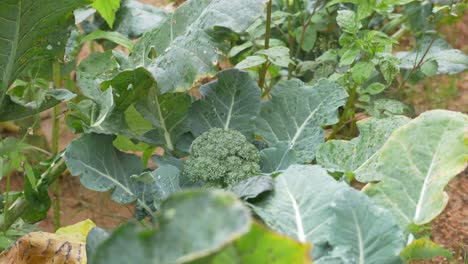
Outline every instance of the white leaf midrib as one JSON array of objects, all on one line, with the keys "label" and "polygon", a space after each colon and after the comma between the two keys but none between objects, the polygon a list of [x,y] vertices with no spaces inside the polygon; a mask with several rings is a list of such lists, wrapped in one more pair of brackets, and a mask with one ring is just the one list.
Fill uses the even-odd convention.
[{"label": "white leaf midrib", "polygon": [[303,223],[301,214],[296,200],[292,195],[287,184],[287,183],[283,177],[279,178],[281,179],[285,188],[285,190],[291,202],[294,212],[295,217],[295,221],[297,229],[296,233],[297,233],[298,240],[303,243],[307,242],[303,226]]}]

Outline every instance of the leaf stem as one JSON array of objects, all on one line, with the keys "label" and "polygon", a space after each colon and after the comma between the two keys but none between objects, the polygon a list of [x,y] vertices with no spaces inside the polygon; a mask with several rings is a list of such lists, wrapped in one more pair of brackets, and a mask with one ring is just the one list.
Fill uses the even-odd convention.
[{"label": "leaf stem", "polygon": [[340,117],[339,121],[334,127],[330,135],[328,136],[327,140],[329,140],[334,139],[339,131],[345,124],[349,116],[350,112],[353,113],[354,111],[353,106],[354,108],[354,103],[356,95],[357,85],[356,83],[352,88],[350,92],[350,95],[347,102],[346,102],[343,113]]},{"label": "leaf stem", "polygon": [[398,91],[399,90],[401,90],[408,80],[412,75],[415,71],[419,69],[425,61],[424,60],[432,46],[436,39],[434,36],[431,40],[419,62],[417,62],[417,55],[416,57],[413,68],[411,70],[406,76],[405,78],[399,87]]},{"label": "leaf stem", "polygon": [[[271,18],[272,4],[272,0],[268,0],[267,5],[267,15],[266,19],[265,38],[264,48],[265,50],[269,49],[270,34],[271,26]],[[268,59],[267,60],[261,67],[259,73],[259,79],[258,84],[260,88],[260,89],[264,90],[266,75],[269,66]]]},{"label": "leaf stem", "polygon": [[[58,104],[53,108],[52,125],[52,147],[51,151],[55,156],[58,152],[59,144],[60,119],[59,121],[60,111],[60,104]],[[56,178],[58,179],[54,183],[53,190],[54,188],[54,195],[55,197],[53,206],[54,210],[54,226],[55,230],[59,229],[60,227],[60,178]],[[54,89],[58,89],[61,84],[61,79],[60,62],[53,62],[53,73]]]},{"label": "leaf stem", "polygon": [[[26,210],[28,205],[27,201],[23,198],[18,198],[9,208],[5,206],[4,213],[4,218],[0,220],[0,229],[7,230],[17,219],[21,217]],[[48,186],[57,180],[57,179],[66,169],[65,160],[61,158],[42,174],[40,179],[37,184],[37,189],[39,189],[43,186]]]},{"label": "leaf stem", "polygon": [[[292,33],[291,35],[292,30],[291,13],[291,6],[289,2],[289,0],[286,0],[286,2],[288,17],[287,29],[288,33],[288,45],[290,53],[290,56],[292,56],[294,45],[294,39]],[[289,81],[292,77],[293,66],[291,63],[288,67],[288,79]]]},{"label": "leaf stem", "polygon": [[[4,203],[3,207],[4,209],[4,214],[3,218],[6,219],[10,218],[9,217],[7,207],[8,209],[9,204],[9,200],[10,184],[10,179],[12,171],[11,166],[11,161],[9,161],[7,166],[7,170],[6,185]],[[5,234],[8,229],[8,227],[3,227],[3,233]],[[2,161],[3,163],[3,160]]]}]

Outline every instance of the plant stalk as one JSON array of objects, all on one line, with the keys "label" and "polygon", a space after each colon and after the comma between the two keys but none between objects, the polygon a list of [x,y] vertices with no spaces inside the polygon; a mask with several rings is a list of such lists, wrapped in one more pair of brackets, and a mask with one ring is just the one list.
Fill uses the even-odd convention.
[{"label": "plant stalk", "polygon": [[[272,4],[272,0],[267,1],[267,16],[266,20],[265,37],[264,50],[269,49],[270,32],[271,28],[271,18]],[[259,73],[259,79],[258,84],[260,88],[260,89],[264,90],[266,75],[269,65],[268,59],[261,67]]]},{"label": "plant stalk", "polygon": [[357,85],[355,84],[352,88],[350,92],[350,95],[347,102],[346,101],[345,107],[343,113],[340,117],[339,121],[334,127],[331,133],[328,137],[327,140],[329,140],[334,139],[339,131],[343,126],[346,122],[349,116],[350,111],[354,111],[352,108],[354,107],[354,103],[356,95]]},{"label": "plant stalk", "polygon": [[[9,161],[7,167],[6,184],[4,202],[3,209],[4,207],[4,219],[8,219],[10,217],[7,209],[9,205],[9,201],[10,183],[11,173],[12,171],[10,162]],[[8,229],[8,227],[3,227],[3,233],[5,234]],[[3,160],[2,161],[3,163]]]},{"label": "plant stalk", "polygon": [[[26,210],[28,205],[27,201],[23,198],[18,198],[9,208],[5,207],[5,211],[4,218],[0,220],[0,229],[7,230],[17,219],[21,217]],[[48,186],[55,182],[60,175],[66,170],[66,166],[65,162],[63,158],[61,158],[47,170],[42,174],[40,179],[37,184],[38,189],[44,186]]]},{"label": "plant stalk", "polygon": [[[58,104],[53,108],[52,125],[52,152],[55,156],[58,153],[59,143],[60,119],[59,121],[60,111],[60,104]],[[55,230],[60,229],[60,179],[59,177],[54,183],[53,190],[54,188],[54,195],[55,197],[53,206],[54,210],[54,226]],[[53,73],[54,89],[58,89],[61,84],[61,77],[60,66],[59,62],[54,62],[53,67]]]}]

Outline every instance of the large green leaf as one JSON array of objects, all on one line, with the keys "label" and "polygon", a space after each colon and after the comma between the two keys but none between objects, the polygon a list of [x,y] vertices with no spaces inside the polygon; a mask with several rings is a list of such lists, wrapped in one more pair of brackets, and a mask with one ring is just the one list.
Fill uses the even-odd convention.
[{"label": "large green leaf", "polygon": [[274,145],[268,148],[262,149],[260,152],[261,158],[261,162],[260,164],[262,172],[267,173],[271,173],[282,170],[286,169],[293,164],[297,164],[297,157],[295,151],[289,148],[289,143],[283,141],[274,144]]},{"label": "large green leaf", "polygon": [[424,113],[409,123],[396,130],[389,138],[381,149],[377,158],[372,161],[376,164],[372,165],[381,181],[375,184],[370,184],[363,189],[373,200],[391,210],[402,229],[406,230],[411,222],[419,225],[428,223],[438,215],[445,207],[448,201],[448,195],[442,191],[450,180],[466,168],[466,158],[468,154],[468,149],[465,132],[468,126],[468,116],[463,114],[444,110],[432,110]]},{"label": "large green leaf", "polygon": [[372,164],[372,160],[378,156],[379,150],[394,130],[409,122],[409,118],[402,116],[394,116],[383,119],[370,118],[357,122],[357,126],[360,132],[359,136],[350,141],[338,140],[334,140],[328,141],[321,146],[317,153],[316,159],[318,164],[326,168],[336,170],[342,172],[354,173],[356,178],[360,181],[368,182],[378,180],[372,169],[368,167],[368,164]]},{"label": "large green leaf", "polygon": [[174,150],[176,142],[182,135],[190,130],[190,126],[187,119],[189,107],[190,107],[191,99],[189,95],[183,93],[163,94],[164,95],[159,94],[154,85],[148,94],[146,98],[138,100],[135,104],[135,108],[140,112],[145,119],[151,122],[153,129],[143,135],[142,140],[153,145],[160,145],[165,146],[170,150]]},{"label": "large green leaf", "polygon": [[91,134],[84,134],[79,138],[71,142],[67,148],[64,157],[66,164],[72,175],[76,176],[80,176],[81,182],[86,188],[93,190],[102,192],[112,190],[111,198],[116,201],[122,203],[129,203],[138,199],[138,201],[142,206],[146,206],[145,201],[141,199],[143,190],[143,184],[133,179],[131,175],[139,175],[144,169],[140,158],[134,155],[123,153],[114,148],[112,144],[114,137],[105,135]]},{"label": "large green leaf", "polygon": [[0,5],[0,82],[0,109],[4,109],[4,99],[6,91],[23,70],[34,61],[50,59],[63,54],[67,37],[67,25],[71,25],[73,21],[72,11],[87,2],[86,0],[67,0],[61,1],[39,0],[4,0]]},{"label": "large green leaf", "polygon": [[132,39],[140,37],[144,33],[158,27],[166,20],[169,15],[166,11],[148,4],[141,3],[136,0],[122,0],[121,5],[119,10],[116,14],[116,18],[114,23],[113,30],[118,32]]},{"label": "large green leaf", "polygon": [[221,39],[217,29],[228,29],[238,33],[242,32],[257,18],[261,15],[264,7],[264,0],[240,0],[236,1],[222,0],[190,0],[180,6],[157,28],[145,34],[135,46],[132,59],[135,66],[143,65],[151,72],[158,85],[158,89],[163,93],[177,91],[185,91],[191,88],[193,83],[200,77],[216,73],[217,63],[223,58],[222,53],[227,52],[228,44]]},{"label": "large green leaf", "polygon": [[262,200],[251,205],[255,213],[259,215],[266,224],[274,230],[286,235],[290,236],[302,242],[311,242],[315,245],[325,243],[328,239],[330,228],[330,224],[333,214],[330,206],[337,191],[347,187],[346,184],[337,182],[327,174],[326,170],[317,165],[292,165],[281,174],[275,178],[274,189],[269,196]]},{"label": "large green leaf", "polygon": [[247,233],[251,229],[252,220],[247,208],[232,194],[217,190],[190,190],[172,194],[162,205],[156,221],[159,226],[158,230],[152,231],[141,231],[133,224],[124,225],[115,231],[110,237],[99,246],[90,262],[98,264],[107,263],[117,264],[122,263],[139,263],[143,264],[158,263],[177,263],[188,262],[212,254]]},{"label": "large green leaf", "polygon": [[238,263],[273,264],[281,264],[288,263],[301,264],[312,263],[309,256],[310,244],[302,244],[287,237],[272,232],[257,224],[253,224],[250,232],[240,238],[227,247],[211,256],[191,262],[191,264],[234,264]]},{"label": "large green leaf", "polygon": [[[437,74],[455,74],[468,69],[468,56],[461,51],[453,48],[445,41],[442,39],[437,39],[434,41],[429,37],[425,37],[418,41],[418,45],[413,51],[407,52],[398,52],[397,57],[401,59],[400,68],[411,70],[421,59],[425,53],[424,62],[433,61],[437,62]],[[428,46],[432,43],[432,46]]]},{"label": "large green leaf", "polygon": [[173,193],[177,192],[181,190],[180,183],[180,170],[172,165],[165,165],[157,167],[157,169],[151,172],[145,172],[131,179],[143,184],[142,189],[138,196],[147,204],[153,205],[156,210],[159,210],[161,203]]},{"label": "large green leaf", "polygon": [[263,175],[261,176],[256,176],[250,177],[240,182],[235,185],[230,187],[229,190],[234,193],[239,197],[246,200],[254,198],[265,192],[273,190],[273,178],[269,175]]},{"label": "large green leaf", "polygon": [[[132,104],[145,120],[150,122],[152,126],[150,130],[140,137],[139,139],[150,144],[166,146],[170,150],[174,150],[175,143],[179,137],[190,129],[187,119],[188,110],[191,100],[189,95],[181,93],[167,94],[160,94],[150,75],[145,69],[140,67],[132,71],[122,71],[111,80],[103,82],[101,86],[112,88],[118,96],[113,100],[116,100],[116,106],[121,109],[126,109]],[[130,125],[130,120],[126,122]]]},{"label": "large green leaf", "polygon": [[[313,160],[316,152],[320,145],[324,142],[325,134],[322,126],[334,124],[338,121],[337,116],[337,109],[344,104],[348,95],[344,89],[336,84],[327,80],[323,79],[311,87],[306,85],[297,79],[280,82],[274,89],[272,93],[272,100],[262,102],[260,116],[256,121],[257,128],[257,132],[271,147],[279,142],[288,142],[288,150],[294,150],[299,162],[309,162]],[[286,151],[283,155],[287,155]]]},{"label": "large green leaf", "polygon": [[[351,188],[341,190],[335,194],[335,198],[333,206],[333,211],[334,215],[331,223],[329,244],[334,248],[329,256],[340,259],[342,263],[357,263],[361,264],[368,263],[402,263],[399,254],[404,245],[404,238],[402,230],[399,227],[390,212],[376,204],[364,194]],[[328,263],[319,259],[316,263]]]},{"label": "large green leaf", "polygon": [[248,136],[252,137],[255,123],[254,120],[260,110],[260,90],[255,81],[251,78],[247,72],[243,72],[236,69],[230,69],[217,73],[218,80],[205,84],[200,89],[203,98],[193,103],[190,109],[190,118],[192,129],[192,133],[196,136],[212,128],[234,129],[239,131]]}]

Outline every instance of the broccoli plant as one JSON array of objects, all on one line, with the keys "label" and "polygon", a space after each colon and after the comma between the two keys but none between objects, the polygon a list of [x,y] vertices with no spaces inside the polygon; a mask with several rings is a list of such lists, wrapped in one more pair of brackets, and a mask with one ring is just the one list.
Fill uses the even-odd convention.
[{"label": "broccoli plant", "polygon": [[185,163],[183,170],[183,174],[194,181],[202,181],[206,182],[208,186],[225,187],[232,185],[252,176],[260,174],[260,155],[259,151],[254,145],[247,141],[246,137],[238,131],[229,129],[225,130],[218,128],[212,128],[195,139],[191,146],[191,155]]}]

